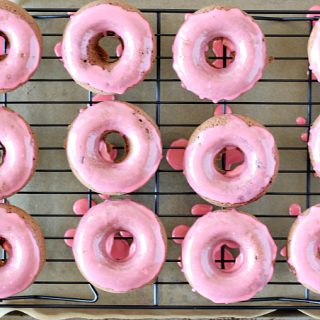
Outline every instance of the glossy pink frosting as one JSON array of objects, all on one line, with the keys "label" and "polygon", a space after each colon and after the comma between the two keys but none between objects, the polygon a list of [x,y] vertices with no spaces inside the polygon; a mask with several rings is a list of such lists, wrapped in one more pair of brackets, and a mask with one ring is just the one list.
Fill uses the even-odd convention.
[{"label": "glossy pink frosting", "polygon": [[320,221],[320,205],[315,205],[298,216],[290,231],[287,246],[288,263],[291,269],[295,274],[298,281],[311,290],[317,293],[320,293],[320,271],[319,248],[320,243],[319,239]]},{"label": "glossy pink frosting", "polygon": [[315,171],[317,176],[320,176],[320,116],[318,116],[316,120],[314,122],[310,130],[310,135],[308,143],[308,147],[310,155],[310,159],[312,163],[313,168]]},{"label": "glossy pink frosting", "polygon": [[[160,163],[162,156],[162,146],[159,132],[152,120],[143,111],[136,107],[127,103],[116,101],[105,101],[88,108],[80,114],[72,124],[68,134],[67,145],[67,152],[69,163],[74,173],[83,184],[100,194],[118,194],[129,193],[141,187],[150,179],[157,169]],[[120,162],[114,162],[111,158],[103,157],[99,145],[107,132],[118,132],[127,139],[129,146],[129,150],[125,158]]]},{"label": "glossy pink frosting", "polygon": [[[251,298],[258,292],[262,290],[271,278],[273,273],[276,256],[277,248],[266,226],[250,215],[239,212],[233,208],[228,210],[220,210],[209,213],[197,220],[190,229],[185,238],[182,245],[182,263],[183,271],[188,281],[194,290],[208,299],[216,303],[230,303],[247,300]],[[220,250],[221,244],[227,244],[231,242],[238,244],[240,253],[232,267],[223,270],[217,265],[212,257],[217,250]],[[240,280],[245,278],[245,282]]]},{"label": "glossy pink frosting", "polygon": [[[94,285],[103,290],[115,292],[126,292],[143,286],[152,282],[159,273],[166,258],[166,235],[160,221],[152,211],[142,205],[130,200],[116,200],[112,201],[106,201],[90,209],[88,213],[82,217],[77,229],[74,241],[73,250],[76,262],[81,272],[86,279]],[[130,247],[129,255],[124,259],[119,261],[111,256],[110,250],[112,246],[108,246],[108,238],[121,230],[130,232],[133,236],[133,241]]]},{"label": "glossy pink frosting", "polygon": [[[72,16],[64,32],[62,44],[62,56],[65,67],[75,81],[90,87],[94,91],[98,93],[106,93],[122,94],[129,88],[142,81],[152,66],[155,49],[154,47],[153,32],[149,24],[142,15],[129,9],[125,9],[115,2],[114,4],[102,3],[96,5],[82,10]],[[111,68],[104,69],[97,65],[90,64],[88,61],[88,55],[87,48],[90,40],[97,35],[108,31],[113,31],[122,39],[124,46],[118,61],[112,64]]]},{"label": "glossy pink frosting", "polygon": [[14,194],[24,187],[34,173],[35,165],[38,151],[37,150],[37,145],[35,141],[30,127],[20,115],[8,108],[2,107],[0,105],[0,142],[5,150],[2,164],[0,164],[0,199]]},{"label": "glossy pink frosting", "polygon": [[24,290],[30,286],[39,272],[42,264],[40,250],[32,230],[23,218],[21,218],[16,212],[8,212],[6,205],[0,205],[0,237],[6,240],[9,244],[11,248],[9,257],[6,263],[2,267],[0,264],[0,299],[9,297],[18,293]]},{"label": "glossy pink frosting", "polygon": [[[278,153],[274,138],[270,132],[263,127],[254,125],[248,125],[243,119],[236,115],[230,114],[212,118],[203,123],[195,132],[192,136],[186,149],[184,161],[184,173],[191,187],[202,197],[208,201],[223,204],[223,206],[235,206],[252,201],[261,196],[266,189],[272,182],[278,170]],[[216,155],[224,148],[231,146],[236,147],[243,151],[244,157],[244,162],[233,170],[223,173],[218,170],[214,164]]]},{"label": "glossy pink frosting", "polygon": [[[188,16],[178,32],[173,45],[173,66],[186,89],[198,95],[201,99],[205,98],[211,100],[215,103],[223,99],[232,100],[252,88],[257,81],[261,78],[266,62],[266,47],[263,34],[259,27],[250,16],[243,13],[240,9],[234,8],[230,9],[214,8],[202,12],[198,12]],[[233,63],[229,64],[227,68],[219,69],[215,68],[208,63],[205,56],[210,41],[221,37],[229,40],[234,45],[235,57]]]},{"label": "glossy pink frosting", "polygon": [[[10,45],[10,49],[5,58],[0,61],[0,91],[8,91],[12,90],[26,82],[33,74],[36,70],[40,62],[42,49],[37,35],[30,25],[17,14],[0,8],[0,30],[5,34],[9,41]],[[14,3],[10,2],[10,6],[14,6]],[[0,52],[0,56],[4,53]]]},{"label": "glossy pink frosting", "polygon": [[320,45],[320,22],[318,21],[314,24],[308,43],[308,51],[309,67],[310,69],[316,77],[319,82],[320,80],[320,61],[319,57]]}]

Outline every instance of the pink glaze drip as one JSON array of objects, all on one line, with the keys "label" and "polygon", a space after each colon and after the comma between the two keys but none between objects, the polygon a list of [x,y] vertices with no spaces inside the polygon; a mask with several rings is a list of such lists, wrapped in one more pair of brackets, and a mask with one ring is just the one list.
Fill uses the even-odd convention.
[{"label": "pink glaze drip", "polygon": [[[0,61],[0,89],[3,91],[8,91],[12,90],[26,82],[33,74],[36,70],[40,62],[41,56],[41,47],[37,35],[28,23],[19,16],[19,14],[4,9],[0,9],[1,32],[5,34],[9,41],[10,48],[5,58]],[[17,12],[18,12],[22,9],[10,1],[10,6],[17,6]],[[3,51],[2,49],[0,55],[2,55]]]},{"label": "pink glaze drip", "polygon": [[308,136],[309,138],[308,132],[305,132],[300,135],[300,140],[303,142],[308,142]]},{"label": "pink glaze drip", "polygon": [[[83,215],[87,213],[89,209],[88,204],[88,200],[87,198],[83,198],[75,201],[73,205],[73,212],[77,215]],[[91,207],[95,206],[96,205],[95,201],[91,200]]]},{"label": "pink glaze drip", "polygon": [[[184,238],[190,228],[189,226],[185,225],[179,225],[175,227],[172,232],[172,237],[175,238]],[[173,239],[173,241],[177,244],[181,244],[183,241],[183,239]]]},{"label": "pink glaze drip", "polygon": [[[107,161],[108,162],[115,162],[116,157],[117,159],[118,151],[113,144],[108,144],[108,145],[103,141],[102,140],[99,144],[98,148],[99,152],[103,159]],[[109,151],[108,149],[109,146]]]},{"label": "pink glaze drip", "polygon": [[318,116],[316,120],[314,122],[310,130],[310,138],[308,142],[308,147],[310,155],[310,159],[317,176],[320,176],[320,116]]},{"label": "pink glaze drip", "polygon": [[[88,108],[83,112],[79,114],[75,121],[73,122],[69,131],[67,142],[67,152],[69,163],[74,173],[83,184],[100,194],[118,194],[129,193],[144,185],[152,176],[158,167],[162,157],[162,146],[159,132],[153,122],[143,111],[132,105],[117,101],[105,101]],[[99,145],[107,132],[118,132],[127,138],[129,145],[129,151],[125,159],[120,162],[116,163],[106,160],[99,151]]]},{"label": "pink glaze drip", "polygon": [[[230,303],[247,300],[251,298],[258,292],[262,290],[271,278],[274,270],[274,261],[276,258],[277,248],[266,226],[253,217],[247,214],[241,213],[234,209],[220,210],[209,213],[197,220],[190,229],[185,238],[182,245],[182,263],[185,276],[193,289],[206,298],[216,303]],[[221,244],[234,243],[239,247],[240,253],[235,262],[229,269],[223,270],[216,264],[212,258],[212,253],[220,251]],[[239,281],[239,279],[246,279],[246,281]]]},{"label": "pink glaze drip", "polygon": [[306,118],[300,116],[296,118],[296,124],[299,125],[305,125],[307,123]]},{"label": "pink glaze drip", "polygon": [[289,207],[289,215],[292,216],[298,216],[300,215],[302,211],[301,206],[297,203],[292,203]]},{"label": "pink glaze drip", "polygon": [[169,149],[167,152],[166,159],[169,165],[175,170],[183,170],[183,161],[184,157],[185,147],[188,145],[188,140],[184,139],[179,139],[174,141],[173,141],[170,146],[171,147],[179,147],[184,148],[184,149]]},{"label": "pink glaze drip", "polygon": [[[142,81],[152,66],[154,46],[153,37],[153,32],[148,22],[137,12],[127,10],[115,3],[106,4],[99,4],[77,12],[69,22],[64,32],[62,47],[62,54],[65,67],[70,74],[77,82],[89,87],[94,91],[98,93],[109,93],[122,94],[129,88]],[[122,39],[124,46],[122,54],[118,61],[111,64],[106,68],[89,63],[88,50],[89,41],[95,36],[106,31],[113,31]]]},{"label": "pink glaze drip", "polygon": [[[62,44],[63,43],[59,42],[54,46],[54,52],[57,57],[61,58],[62,56]],[[62,61],[64,60],[60,59],[58,60]]]},{"label": "pink glaze drip", "polygon": [[[197,95],[202,99],[207,99],[211,100],[215,103],[223,99],[232,100],[252,88],[257,81],[261,78],[266,62],[266,46],[264,40],[264,36],[259,27],[250,16],[246,15],[240,10],[236,8],[226,9],[212,8],[214,9],[201,13],[197,12],[188,17],[179,30],[174,42],[173,49],[173,66],[180,79],[184,84],[187,90],[191,91]],[[205,55],[209,43],[213,40],[222,37],[228,40],[234,46],[235,56],[234,61],[227,68],[219,69],[215,68],[207,62]]]},{"label": "pink glaze drip", "polygon": [[280,251],[280,255],[283,257],[287,257],[287,250],[286,246],[283,246]]},{"label": "pink glaze drip", "polygon": [[[271,184],[278,169],[278,153],[274,138],[271,133],[262,127],[248,124],[238,116],[229,114],[220,116],[220,125],[213,125],[211,118],[205,122],[196,130],[197,134],[192,136],[186,149],[184,161],[185,166],[184,171],[186,177],[191,187],[202,197],[208,201],[218,202],[227,206],[234,206],[254,200]],[[222,174],[214,165],[215,157],[224,148],[229,146],[238,147],[244,153],[244,162],[234,170]]]},{"label": "pink glaze drip", "polygon": [[11,248],[9,258],[5,264],[0,267],[0,299],[6,298],[14,295],[28,288],[33,282],[41,267],[41,256],[37,241],[29,224],[21,217],[16,213],[13,206],[0,205],[0,238],[4,238]]},{"label": "pink glaze drip", "polygon": [[107,95],[97,94],[93,96],[92,101],[95,102],[112,101],[116,100],[114,95]]},{"label": "pink glaze drip", "polygon": [[[212,48],[213,52],[216,57],[223,57],[224,55],[224,47],[226,47],[226,56],[227,58],[231,58],[232,57],[231,53],[234,51],[233,44],[227,39],[222,38],[224,39],[218,39],[213,41],[212,44]],[[224,63],[223,59],[216,59],[212,64],[214,67],[219,69],[224,68]],[[232,60],[230,59],[226,59],[226,67],[232,63]]]},{"label": "pink glaze drip", "polygon": [[64,241],[67,246],[72,248],[74,240],[75,239],[65,239],[68,238],[74,238],[76,231],[76,229],[69,229],[65,232],[64,237]]},{"label": "pink glaze drip", "polygon": [[121,57],[123,52],[123,48],[122,44],[119,44],[116,49],[116,55],[119,59]]},{"label": "pink glaze drip", "polygon": [[314,292],[320,293],[320,270],[319,247],[320,242],[319,239],[320,213],[320,205],[315,205],[310,208],[298,216],[291,228],[289,235],[288,248],[287,247],[289,260],[287,261],[294,272],[299,282]]},{"label": "pink glaze drip", "polygon": [[225,111],[227,112],[224,112],[224,105],[220,104],[218,104],[214,111],[214,116],[216,116],[223,115],[224,113],[228,114],[232,114],[233,113],[231,107],[228,105],[226,105]]},{"label": "pink glaze drip", "polygon": [[212,211],[213,211],[213,206],[208,204],[197,204],[193,206],[191,210],[191,214],[197,216],[201,216],[206,214]]},{"label": "pink glaze drip", "polygon": [[128,242],[126,240],[122,239],[114,239],[115,235],[118,237],[120,236],[118,234],[112,234],[114,235],[110,235],[105,244],[105,249],[106,251],[110,256],[111,257],[116,260],[122,260],[129,256],[130,250],[130,246]]},{"label": "pink glaze drip", "polygon": [[19,114],[10,109],[0,106],[0,142],[5,150],[2,163],[0,165],[0,199],[8,197],[22,189],[27,183],[33,174],[35,167],[35,163],[37,156],[37,147],[31,128]]},{"label": "pink glaze drip", "polygon": [[[77,229],[74,241],[73,250],[76,262],[81,272],[86,279],[94,285],[103,290],[118,292],[126,292],[143,286],[153,281],[160,271],[166,257],[166,235],[160,221],[152,211],[141,205],[130,200],[116,200],[104,202],[90,209],[88,213],[82,217]],[[133,242],[130,248],[129,256],[119,262],[111,256],[106,248],[105,240],[112,235],[123,229],[133,235]]]}]

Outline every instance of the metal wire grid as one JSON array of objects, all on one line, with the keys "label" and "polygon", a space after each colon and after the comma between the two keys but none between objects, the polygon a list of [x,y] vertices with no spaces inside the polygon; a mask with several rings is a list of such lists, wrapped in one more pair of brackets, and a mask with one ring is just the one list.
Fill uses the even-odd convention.
[{"label": "metal wire grid", "polygon": [[[282,297],[266,297],[253,299],[249,302],[230,306],[222,305],[163,305],[159,300],[159,285],[177,285],[186,284],[186,282],[163,282],[157,280],[153,286],[153,304],[147,305],[105,305],[99,304],[99,296],[94,287],[86,282],[48,281],[36,281],[37,284],[55,285],[76,284],[88,285],[92,293],[92,298],[83,299],[68,297],[33,295],[25,296],[17,296],[1,300],[7,303],[0,304],[0,308],[8,307],[19,308],[58,308],[65,309],[69,308],[88,309],[205,309],[270,309],[270,302],[277,302],[271,309],[320,309],[320,300],[310,299],[308,290],[305,291],[305,297],[301,299]],[[196,127],[192,124],[161,124],[160,111],[161,105],[168,104],[204,104],[209,105],[212,103],[201,101],[196,102],[186,101],[161,101],[161,82],[180,81],[176,79],[166,79],[161,77],[161,61],[172,57],[162,55],[161,44],[161,37],[172,36],[175,35],[161,32],[161,14],[184,14],[193,12],[195,10],[179,9],[143,9],[141,11],[156,15],[157,54],[155,79],[148,79],[144,81],[156,82],[156,92],[155,101],[129,101],[138,105],[149,104],[156,104],[156,122],[159,127]],[[282,22],[298,21],[310,23],[309,34],[266,34],[266,37],[308,37],[312,30],[312,22],[318,18],[309,18],[298,16],[312,13],[320,15],[320,11],[288,10],[246,10],[257,20],[284,21]],[[307,105],[308,117],[306,127],[309,131],[312,121],[312,106],[320,104],[312,101],[312,76],[310,71],[307,79],[262,79],[261,82],[308,82],[308,102],[264,102],[260,101],[250,102],[243,102],[233,101],[227,103],[231,105],[241,104],[274,105]],[[306,192],[268,192],[269,195],[301,195],[306,197],[306,207],[310,207],[310,197],[314,195],[320,195],[320,193],[311,192],[310,176],[313,172],[310,164],[308,151],[306,147],[280,147],[279,150],[301,150],[307,152],[306,170],[280,170],[280,173],[302,173],[306,175]],[[27,10],[37,19],[66,19],[70,17],[67,13],[77,11],[73,8],[56,8],[52,9],[40,8],[31,8]],[[153,192],[142,192],[138,191],[131,194],[148,195],[154,196],[154,212],[159,215],[159,195],[191,195],[195,192],[160,192],[159,185],[159,173],[173,171],[160,169],[156,173]],[[88,92],[88,101],[33,101],[29,103],[36,104],[86,104],[93,105],[92,93]],[[21,191],[20,194],[68,194],[87,195],[90,207],[93,193],[90,189],[88,192],[51,192]],[[9,101],[8,94],[3,94],[3,105],[28,104],[27,101]],[[71,79],[31,79],[30,82],[50,82],[61,81],[65,82],[72,81]],[[67,127],[69,124],[32,124],[33,127]],[[307,57],[296,57],[285,56],[274,58],[278,60],[307,60]],[[70,169],[38,169],[37,172],[70,172]],[[47,259],[47,262],[58,262],[65,263],[74,261],[69,259]],[[40,147],[40,150],[64,150],[60,147]],[[231,262],[225,259],[223,250],[221,261],[217,260],[223,268],[225,262]],[[44,37],[57,36],[62,36],[58,33],[43,33]],[[296,125],[271,125],[266,127],[296,127]],[[36,217],[55,217],[60,215],[37,214]],[[46,303],[39,300],[47,300],[60,301],[60,304]],[[47,241],[65,239],[60,237],[46,237]],[[290,285],[290,282],[272,282],[272,284],[284,285]],[[296,305],[280,305],[280,302],[294,302]],[[53,56],[44,56],[42,60],[57,59]],[[223,59],[226,66],[226,49],[223,56],[216,59]],[[7,259],[3,250],[0,255],[2,260]],[[9,304],[14,300],[21,300],[21,303]],[[274,215],[260,215],[260,217],[275,217]],[[179,262],[174,259],[167,259],[167,262]],[[275,240],[286,240],[282,237],[275,237]],[[284,215],[277,215],[276,217],[288,217]],[[226,108],[226,102],[224,102],[224,113]],[[173,147],[165,146],[165,150]],[[291,15],[286,17],[277,15]],[[164,214],[160,217],[168,217]],[[173,240],[172,236],[167,239]],[[176,217],[171,214],[169,217]],[[32,304],[28,300],[32,299]]]}]

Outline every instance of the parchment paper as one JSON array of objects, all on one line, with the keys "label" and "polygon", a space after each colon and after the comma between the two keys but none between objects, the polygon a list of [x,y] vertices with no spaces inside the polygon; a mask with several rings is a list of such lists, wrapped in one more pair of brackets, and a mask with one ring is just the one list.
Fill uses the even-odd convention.
[{"label": "parchment paper", "polygon": [[[76,116],[80,108],[85,107],[87,92],[73,82],[30,82],[8,95],[9,107],[21,113],[30,124],[69,124]],[[249,104],[231,105],[234,112],[252,117],[264,124],[295,124],[296,116],[307,116],[307,83],[291,82],[259,82],[252,90],[235,101],[239,102],[262,101],[280,101],[303,102],[303,105],[253,105]],[[191,311],[149,310],[139,311],[111,310],[19,309],[23,312],[40,319],[61,319],[73,317],[107,318],[210,318],[220,316],[255,317],[271,311],[276,304],[270,302],[270,310],[249,310],[244,311],[230,310]],[[32,195],[18,194],[9,201],[32,214],[53,214],[52,218],[36,217],[47,237],[63,237],[65,230],[77,226],[79,217],[54,217],[55,214],[72,214],[72,204],[80,195]],[[176,138],[188,138],[195,127],[212,115],[213,107],[210,103],[206,105],[161,104],[161,124],[194,124],[190,127],[161,127],[163,143],[167,147]],[[38,172],[23,191],[87,191],[71,173],[48,173]],[[286,215],[291,202],[297,202],[306,208],[306,195],[287,196],[267,195],[242,209],[255,215],[271,214]],[[211,302],[192,292],[188,285],[159,285],[159,297],[161,305],[212,305]],[[288,281],[293,283],[289,286],[269,285],[257,297],[282,296],[300,298],[304,297],[304,288],[296,283],[295,277],[289,272],[286,263],[277,263],[272,281]],[[307,57],[306,46],[308,37],[267,37],[267,43],[269,56]],[[263,79],[306,79],[307,60],[289,61],[276,60],[266,68]],[[224,0],[220,5],[236,6],[245,9],[307,9],[315,3],[309,0],[301,1],[284,1]],[[197,195],[161,195],[160,200],[160,215],[182,215],[190,213],[192,205],[203,202]],[[37,281],[84,281],[74,263],[58,263],[48,262]],[[152,285],[131,293],[119,295],[100,292],[99,304],[152,304]],[[35,284],[22,294],[64,295],[86,298],[91,296],[86,285],[47,285]],[[302,173],[280,173],[270,192],[306,192],[306,175]],[[282,22],[258,21],[265,34],[308,34],[308,24],[301,22]],[[142,8],[200,8],[213,3],[209,1],[131,0],[132,5]],[[62,147],[68,127],[34,127],[41,147]],[[284,128],[271,127],[279,147],[302,147],[306,145],[298,139],[304,128],[288,127]],[[197,97],[181,88],[180,82],[161,82],[161,100],[200,101]],[[38,169],[69,169],[64,151],[41,150]],[[33,79],[70,79],[59,60],[45,59]],[[281,160],[280,170],[306,170],[306,150],[280,151]],[[155,101],[156,87],[155,82],[144,82],[117,99],[125,101]],[[192,191],[181,173],[160,173],[160,192]],[[293,219],[288,216],[280,218],[261,218],[262,222],[266,223],[274,237],[286,237]],[[16,1],[26,7],[78,7],[89,2],[64,0],[48,1],[42,0]],[[47,259],[72,259],[72,253],[61,240],[47,240]],[[183,14],[162,14],[162,33],[176,33],[183,20]],[[174,261],[166,264],[159,277],[159,281],[186,281]],[[43,32],[62,33],[67,20],[63,19],[38,21]],[[191,215],[187,218],[162,218],[169,237],[174,226],[181,223],[191,225],[195,219]],[[177,78],[171,66],[172,61],[162,59],[161,64],[161,78]],[[61,37],[44,37],[44,56],[53,56],[53,46]],[[163,37],[161,56],[171,56],[172,37]],[[134,195],[133,199],[153,209],[153,196]],[[178,259],[180,247],[169,240],[168,259]],[[139,105],[155,118],[155,103]],[[320,192],[319,179],[311,177],[312,192]],[[313,101],[319,102],[319,83],[314,83]],[[156,30],[154,14],[145,14]],[[153,191],[154,180],[152,180],[142,191]],[[319,106],[313,106],[313,120],[319,114]],[[312,195],[311,204],[318,203],[320,198]],[[320,317],[320,312],[308,310],[308,314]],[[52,104],[31,103],[41,100],[52,101]],[[75,101],[71,104],[53,104],[58,101]],[[0,316],[9,312],[14,309],[0,309]],[[160,168],[169,169],[168,165],[164,159]],[[12,103],[26,100],[31,102],[27,104]],[[155,67],[149,78],[155,79]],[[277,241],[280,250],[285,241]]]}]

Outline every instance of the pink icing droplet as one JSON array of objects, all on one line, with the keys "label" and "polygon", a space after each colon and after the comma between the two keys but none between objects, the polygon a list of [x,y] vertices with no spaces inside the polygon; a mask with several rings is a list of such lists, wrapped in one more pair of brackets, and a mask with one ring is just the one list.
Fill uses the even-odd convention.
[{"label": "pink icing droplet", "polygon": [[[224,45],[226,48],[226,56],[227,58],[231,58],[232,56],[232,51],[234,51],[234,47],[232,43],[228,40],[224,38],[219,38],[221,39],[217,39],[212,42],[212,48],[213,52],[216,57],[223,57],[224,53],[223,51]],[[212,64],[214,67],[219,69],[224,68],[224,63],[223,59],[216,59]],[[228,59],[225,61],[226,66],[230,65],[232,63],[232,59]]]},{"label": "pink icing droplet", "polygon": [[298,216],[300,215],[302,211],[301,207],[298,203],[294,203],[289,206],[289,215],[292,216]]},{"label": "pink icing droplet", "polygon": [[286,257],[287,255],[287,251],[286,246],[283,246],[280,251],[280,255],[283,257]]},{"label": "pink icing droplet", "polygon": [[[54,52],[57,57],[61,58],[62,56],[62,42],[58,42],[55,46],[54,48]],[[59,60],[62,61],[62,59]]]},{"label": "pink icing droplet", "polygon": [[129,243],[125,240],[119,239],[114,239],[114,240],[111,251],[111,255],[114,259],[119,260],[121,260],[125,258],[129,255],[130,247]]},{"label": "pink icing droplet", "polygon": [[104,194],[99,194],[99,197],[104,200],[108,200],[110,197],[110,195]]},{"label": "pink icing droplet", "polygon": [[[89,209],[88,206],[88,199],[84,198],[81,198],[83,199],[76,200],[73,205],[73,210],[76,215],[82,215],[86,214]],[[95,206],[96,204],[92,199],[91,202],[91,206]]]},{"label": "pink icing droplet", "polygon": [[301,141],[306,142],[308,141],[308,132],[305,132],[301,134],[300,137]]},{"label": "pink icing droplet", "polygon": [[121,56],[123,52],[123,47],[121,43],[117,46],[116,51],[116,55],[118,58],[121,57]]},{"label": "pink icing droplet", "polygon": [[[318,5],[314,5],[316,6],[312,6],[310,9],[309,7],[309,11],[320,11],[320,6]],[[320,17],[320,14],[307,14],[307,17],[310,18],[316,17]],[[316,20],[312,22],[313,26],[314,26],[317,21],[318,20]]]},{"label": "pink icing droplet", "polygon": [[[69,229],[65,232],[64,237],[67,238],[74,238],[76,231],[76,229]],[[64,239],[64,241],[67,246],[72,247],[73,245],[74,239]]]},{"label": "pink icing droplet", "polygon": [[307,123],[306,118],[300,116],[296,118],[296,124],[299,125],[305,125]]},{"label": "pink icing droplet", "polygon": [[[175,227],[172,232],[172,237],[175,238],[184,238],[190,228],[189,226],[183,225],[179,225]],[[183,241],[183,239],[173,239],[173,241],[177,244],[181,244]]]},{"label": "pink icing droplet", "polygon": [[[175,170],[183,170],[183,162],[185,149],[169,149],[167,152],[166,158],[169,165]],[[173,141],[170,146],[171,147],[178,147],[185,148],[189,142],[185,139],[179,139],[174,141]]]},{"label": "pink icing droplet", "polygon": [[[221,253],[221,247],[219,247],[215,252],[213,258],[217,267],[220,269],[221,267],[222,254]],[[224,250],[224,260],[234,260],[234,258],[231,252],[226,248]],[[234,266],[234,262],[226,261],[224,263],[224,270],[228,270],[232,268]],[[238,247],[237,245],[235,246],[232,242],[228,243],[230,242],[226,243],[230,248],[236,248]]]},{"label": "pink icing droplet", "polygon": [[231,170],[232,166],[238,164],[240,164],[244,162],[244,154],[238,149],[234,147],[226,147],[225,158],[225,170]]},{"label": "pink icing droplet", "polygon": [[208,204],[195,204],[191,209],[191,214],[196,216],[200,216],[204,215],[213,210],[213,206]]},{"label": "pink icing droplet", "polygon": [[[99,151],[101,155],[106,161],[111,162],[115,162],[113,161],[117,158],[118,152],[118,151],[113,144],[108,144],[108,145],[103,141],[101,141],[99,145]],[[109,150],[108,148],[109,145]]]},{"label": "pink icing droplet", "polygon": [[[214,111],[214,116],[222,115],[224,114],[223,110],[224,112],[224,106],[221,104],[219,104]],[[226,105],[226,114],[232,114],[232,110],[230,106]]]},{"label": "pink icing droplet", "polygon": [[95,102],[112,101],[116,100],[114,95],[107,95],[97,94],[93,96],[92,101]]}]

